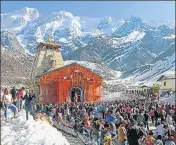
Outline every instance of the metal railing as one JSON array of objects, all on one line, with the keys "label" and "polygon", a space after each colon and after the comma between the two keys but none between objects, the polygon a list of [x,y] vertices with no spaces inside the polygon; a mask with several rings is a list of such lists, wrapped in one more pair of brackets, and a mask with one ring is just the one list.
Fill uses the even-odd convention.
[{"label": "metal railing", "polygon": [[[85,145],[104,145],[104,144],[109,142],[110,144],[107,145],[118,145],[117,136],[118,135],[116,135],[110,139],[108,140],[104,140],[101,136],[101,131],[99,131],[93,127],[89,128],[88,128],[84,126],[79,124],[79,129],[74,128],[74,124],[71,123],[73,122],[69,122],[66,120],[61,120],[59,121],[53,120],[53,126],[59,130],[63,132],[68,134],[69,135],[78,139]],[[79,131],[82,130],[82,132]]]}]

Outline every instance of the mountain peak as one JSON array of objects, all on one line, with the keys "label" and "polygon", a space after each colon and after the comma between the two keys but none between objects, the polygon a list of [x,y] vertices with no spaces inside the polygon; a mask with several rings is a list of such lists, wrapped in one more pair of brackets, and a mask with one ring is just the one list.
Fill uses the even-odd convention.
[{"label": "mountain peak", "polygon": [[26,15],[32,18],[33,19],[35,19],[39,17],[39,13],[37,9],[35,8],[31,8],[25,7],[23,8],[18,12],[21,13],[24,15]]},{"label": "mountain peak", "polygon": [[63,16],[73,17],[72,13],[64,11],[60,11],[60,14],[65,15]]},{"label": "mountain peak", "polygon": [[36,8],[33,8],[25,7],[20,10],[22,10],[28,12],[32,10],[36,10]]},{"label": "mountain peak", "polygon": [[112,21],[112,17],[108,16],[110,17],[102,17],[101,19],[102,21],[106,21],[111,22]]},{"label": "mountain peak", "polygon": [[140,17],[132,16],[130,17],[130,21],[139,22],[137,23],[142,23],[143,22],[141,18]]},{"label": "mountain peak", "polygon": [[2,30],[10,30],[15,33],[17,33],[21,31],[28,23],[33,21],[39,18],[39,14],[37,9],[35,8],[30,8],[26,7],[9,13],[4,14],[4,16],[3,14],[1,18],[2,24]]},{"label": "mountain peak", "polygon": [[72,15],[72,13],[64,11],[60,11],[59,12],[55,12],[51,13],[54,15],[58,15],[64,18],[69,18],[67,17],[71,18],[75,16]]},{"label": "mountain peak", "polygon": [[38,9],[34,8],[25,7],[20,10],[22,11],[29,12],[34,11],[38,11],[36,10]]}]

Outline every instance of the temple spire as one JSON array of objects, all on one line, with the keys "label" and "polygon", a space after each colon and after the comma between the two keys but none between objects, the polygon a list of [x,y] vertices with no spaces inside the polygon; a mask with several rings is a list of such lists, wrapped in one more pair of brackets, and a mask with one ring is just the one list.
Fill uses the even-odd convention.
[{"label": "temple spire", "polygon": [[52,42],[50,40],[50,35],[48,33],[48,42]]}]

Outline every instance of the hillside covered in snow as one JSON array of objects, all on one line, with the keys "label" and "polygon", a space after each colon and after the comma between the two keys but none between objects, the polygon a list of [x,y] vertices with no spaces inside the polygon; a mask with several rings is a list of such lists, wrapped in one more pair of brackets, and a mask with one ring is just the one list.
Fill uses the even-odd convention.
[{"label": "hillside covered in snow", "polygon": [[[22,55],[27,54],[33,57],[37,51],[36,47],[39,42],[47,41],[49,35],[52,42],[62,44],[62,53],[64,60],[70,60],[88,62],[82,64],[88,64],[93,65],[90,63],[98,64],[99,67],[95,69],[100,69],[107,73],[110,68],[109,78],[117,79],[120,75],[121,79],[132,77],[137,81],[142,81],[151,79],[167,71],[173,70],[175,67],[175,25],[174,21],[170,22],[161,21],[159,22],[147,22],[138,17],[133,16],[128,19],[108,17],[98,18],[94,18],[75,16],[72,13],[63,11],[58,12],[54,12],[46,16],[39,13],[37,9],[33,8],[25,8],[9,13],[1,14],[1,31],[2,35],[1,40],[1,44],[6,51],[15,51]],[[11,56],[5,55],[5,58],[11,59]],[[29,59],[27,63],[31,63],[33,59]],[[20,59],[18,64],[21,64]],[[30,65],[28,65],[29,69]]]},{"label": "hillside covered in snow", "polygon": [[11,119],[12,115],[13,114],[9,111],[8,113],[10,113],[9,119],[9,123],[4,120],[4,116],[2,114],[1,121],[2,119],[1,126],[1,144],[4,145],[11,145],[13,141],[13,144],[16,145],[60,145],[69,145],[68,141],[66,139],[62,134],[62,133],[58,131],[50,125],[40,120],[36,121],[35,122],[31,116],[29,116],[29,121],[26,121],[26,115],[24,110],[22,110],[19,114],[19,116],[20,117]]}]

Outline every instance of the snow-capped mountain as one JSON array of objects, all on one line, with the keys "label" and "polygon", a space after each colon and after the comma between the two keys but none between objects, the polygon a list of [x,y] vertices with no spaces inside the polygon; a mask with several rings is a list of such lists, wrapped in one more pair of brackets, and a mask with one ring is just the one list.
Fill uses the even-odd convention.
[{"label": "snow-capped mountain", "polygon": [[33,8],[28,8],[26,7],[20,10],[16,11],[15,11],[11,13],[1,14],[1,29],[9,30],[13,32],[17,33],[23,29],[27,24],[35,20],[39,17],[39,13],[38,13],[37,9]]},{"label": "snow-capped mountain", "polygon": [[[169,39],[164,38],[166,37],[158,37],[156,38],[150,34],[152,32],[134,31],[127,36],[126,36],[119,38],[112,38],[107,36],[94,38],[83,48],[77,50],[69,54],[67,59],[71,59],[82,60],[86,61],[102,63],[107,66],[113,69],[124,72],[125,71],[140,67],[141,66],[149,64],[150,62],[162,53],[166,52],[167,54],[167,51],[170,47],[175,48],[175,46],[170,44],[174,43],[174,39],[172,37]],[[175,52],[172,53],[175,54]]]},{"label": "snow-capped mountain", "polygon": [[130,33],[135,30],[145,30],[150,29],[150,26],[145,23],[141,18],[132,16],[131,17],[130,19],[125,21],[123,24],[123,25],[120,26],[118,30],[117,28],[116,31],[112,34],[113,36],[118,38],[126,36]]},{"label": "snow-capped mountain", "polygon": [[63,44],[63,52],[67,54],[71,50],[75,50],[86,45],[87,41],[92,37],[101,35],[102,34],[111,35],[120,25],[124,23],[124,19],[115,19],[110,17],[98,18],[93,18],[74,16],[69,12],[59,11],[61,12],[54,12],[47,16],[39,15],[39,13],[36,9],[32,8],[25,8],[18,11],[6,14],[2,14],[2,30],[9,31],[17,35],[18,39],[22,44],[29,52],[34,53],[36,52],[35,48],[37,43],[42,41],[46,41],[48,39],[48,35],[50,35],[52,40],[57,43]]},{"label": "snow-capped mountain", "polygon": [[[162,72],[160,70],[165,71],[173,67],[175,60],[173,57],[175,55],[175,51],[172,53],[169,52],[175,48],[175,25],[174,27],[168,22],[159,22],[157,23],[147,22],[138,17],[133,16],[127,20],[120,18],[119,19],[110,17],[96,18],[92,18],[76,16],[69,12],[62,11],[58,12],[54,12],[46,16],[41,14],[34,8],[25,8],[14,12],[6,14],[1,14],[2,34],[1,41],[2,39],[2,46],[11,50],[17,49],[23,51],[34,54],[36,53],[36,45],[40,42],[47,41],[49,35],[51,42],[62,44],[62,52],[64,60],[72,60],[87,61],[101,64],[112,69],[122,72],[122,77],[128,77],[129,75],[133,75],[151,71],[150,66],[154,64],[158,67],[152,72]],[[160,64],[166,61],[167,58],[167,67],[163,68]],[[151,72],[143,78],[147,78],[153,75]]]},{"label": "snow-capped mountain", "polygon": [[141,66],[142,67],[136,68],[135,68],[131,70],[124,72],[122,76],[120,77],[124,78],[128,77],[132,77],[138,81],[150,80],[154,79],[158,79],[160,76],[162,74],[168,71],[175,71],[175,43],[172,43],[167,50],[156,57],[152,60],[151,61],[149,64]]}]

